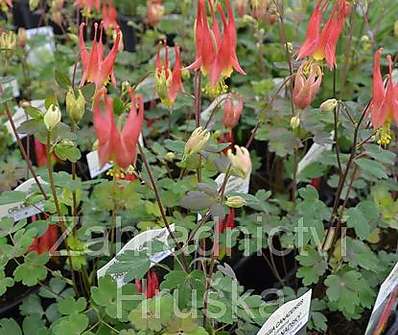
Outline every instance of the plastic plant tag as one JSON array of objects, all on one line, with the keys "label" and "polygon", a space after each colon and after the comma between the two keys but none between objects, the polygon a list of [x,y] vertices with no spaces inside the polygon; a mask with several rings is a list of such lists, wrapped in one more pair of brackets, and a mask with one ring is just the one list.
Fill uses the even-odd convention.
[{"label": "plastic plant tag", "polygon": [[[331,144],[322,144],[314,143],[299,163],[298,166],[297,173],[298,175],[308,166],[312,163],[316,162],[321,157],[324,152],[329,151],[332,149],[333,145]],[[330,139],[333,139],[334,135],[333,131],[330,136]]]},{"label": "plastic plant tag", "polygon": [[[7,204],[0,206],[0,219],[6,217],[10,217],[16,222],[21,220],[43,212],[44,202],[40,202],[34,205],[26,205],[22,202],[17,202],[13,203]],[[25,193],[30,196],[32,186],[36,183],[33,177],[20,185],[13,190],[16,191]],[[46,184],[39,176],[38,179],[41,184]]]},{"label": "plastic plant tag", "polygon": [[[228,194],[234,192],[239,193],[243,193],[247,194],[249,192],[250,180],[250,176],[249,176],[245,179],[235,176],[230,176],[228,179],[225,190],[224,194]],[[225,174],[221,173],[215,180],[217,184],[219,189],[221,188],[225,178]]]},{"label": "plastic plant tag", "polygon": [[108,163],[106,163],[102,168],[100,165],[98,153],[98,151],[92,151],[86,155],[86,157],[89,169],[90,177],[92,179],[100,175],[108,170],[112,167],[112,164]]},{"label": "plastic plant tag", "polygon": [[1,99],[2,101],[6,101],[20,96],[20,92],[18,83],[16,79],[17,78],[15,78],[11,76],[6,76],[8,77],[4,77],[0,78],[0,83]]},{"label": "plastic plant tag", "polygon": [[43,27],[28,29],[26,31],[28,41],[27,50],[28,53],[27,60],[30,65],[37,66],[43,65],[48,63],[54,59],[55,45],[53,28],[49,26],[45,26]]},{"label": "plastic plant tag", "polygon": [[378,331],[385,328],[386,324],[390,317],[390,315],[394,313],[394,309],[393,307],[398,299],[398,263],[397,263],[387,278],[383,283],[380,288],[369,322],[366,331],[365,335],[379,334],[382,331]]},{"label": "plastic plant tag", "polygon": [[[21,124],[29,119],[29,117],[25,112],[23,108],[19,107],[17,107],[15,112],[13,116],[13,121],[17,130],[21,125]],[[33,107],[40,109],[44,112],[44,100],[33,100],[30,102]],[[5,125],[8,131],[11,135],[14,143],[15,141],[16,143],[16,137],[12,128],[11,124],[8,120],[5,124]],[[20,140],[28,135],[22,133],[18,133]]]},{"label": "plastic plant tag", "polygon": [[[230,176],[228,179],[225,189],[224,194],[227,195],[230,193],[241,193],[248,194],[249,192],[250,180],[250,176],[249,176],[245,179],[235,176]],[[217,184],[219,192],[224,182],[225,177],[225,173],[221,173],[215,180]],[[197,215],[197,219],[199,222],[202,218],[202,216],[199,212]]]},{"label": "plastic plant tag", "polygon": [[296,335],[305,327],[309,319],[312,291],[310,290],[299,298],[288,302],[277,309],[269,318],[265,323],[257,334],[258,335]]},{"label": "plastic plant tag", "polygon": [[[167,228],[158,229],[150,230],[143,232],[137,235],[132,239],[118,252],[116,256],[110,260],[107,264],[97,271],[97,277],[98,279],[105,276],[110,267],[117,262],[116,257],[127,251],[139,251],[143,249],[145,244],[152,241],[152,242],[156,240],[167,245],[167,240],[169,236],[169,232]],[[154,254],[150,257],[151,263],[151,267],[160,262],[172,254],[173,250],[163,250],[165,251],[158,252]],[[116,280],[119,287],[123,286],[126,283],[123,275],[111,275]],[[175,232],[175,225],[170,226],[171,231]]]}]

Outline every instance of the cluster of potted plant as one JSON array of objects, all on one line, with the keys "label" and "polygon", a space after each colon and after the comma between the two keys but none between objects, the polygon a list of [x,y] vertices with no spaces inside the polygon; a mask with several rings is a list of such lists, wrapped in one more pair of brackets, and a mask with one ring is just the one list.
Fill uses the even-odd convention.
[{"label": "cluster of potted plant", "polygon": [[338,0],[149,0],[145,1],[105,0],[52,0],[42,1],[0,0],[0,334],[58,335],[99,334],[143,335],[268,334],[397,334],[396,310],[397,286],[398,175],[397,162],[398,84],[396,67],[398,7],[394,1]]}]

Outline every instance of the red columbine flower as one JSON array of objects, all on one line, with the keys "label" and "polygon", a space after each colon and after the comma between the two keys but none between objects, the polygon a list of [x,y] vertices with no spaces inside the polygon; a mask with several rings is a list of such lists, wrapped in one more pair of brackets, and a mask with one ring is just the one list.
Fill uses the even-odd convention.
[{"label": "red columbine flower", "polygon": [[216,222],[215,229],[215,237],[213,247],[213,252],[214,256],[219,257],[220,255],[220,241],[219,239],[221,234],[225,233],[228,230],[234,229],[236,227],[235,220],[235,209],[233,208],[229,208],[227,214],[224,219],[217,223]]},{"label": "red columbine flower", "polygon": [[133,92],[130,92],[131,102],[131,108],[124,127],[121,131],[117,127],[113,113],[113,99],[105,93],[105,89],[102,89],[96,96],[94,100],[93,111],[93,120],[99,144],[98,150],[101,166],[110,161],[114,161],[118,166],[124,169],[135,163],[137,152],[136,146],[140,135],[144,116],[144,111],[143,100],[141,96],[135,96]]},{"label": "red columbine flower", "polygon": [[[183,88],[182,84],[181,59],[180,48],[176,45],[174,49],[175,58],[175,62],[173,70],[170,69],[169,54],[168,46],[164,43],[161,43],[158,49],[156,60],[156,69],[155,73],[156,81],[156,89],[159,96],[163,104],[170,108],[174,103],[178,94]],[[165,56],[163,60],[161,59],[160,52],[162,45],[163,45],[165,52]]]},{"label": "red columbine flower", "polygon": [[212,27],[210,29],[207,17],[206,0],[198,0],[198,5],[196,22],[195,26],[196,48],[196,61],[187,68],[195,70],[201,69],[205,75],[209,75],[210,83],[211,87],[216,87],[222,79],[231,75],[234,69],[241,74],[245,74],[239,63],[236,53],[237,39],[235,22],[231,5],[229,0],[226,1],[227,16],[224,12],[221,4],[218,4],[217,9],[221,17],[223,28],[222,34],[213,8],[212,1],[209,1],[212,17]]},{"label": "red columbine flower", "polygon": [[392,71],[393,63],[390,55],[387,56],[389,67],[389,73],[386,81],[386,85],[384,85],[380,67],[382,48],[376,51],[374,58],[373,73],[373,95],[369,110],[370,110],[373,128],[380,128],[379,139],[379,143],[383,145],[388,144],[391,139],[390,125],[393,119],[398,126],[398,85],[393,82]]},{"label": "red columbine flower", "polygon": [[115,84],[115,79],[113,73],[113,66],[117,56],[121,39],[121,33],[118,27],[116,27],[116,38],[113,46],[108,55],[104,59],[103,52],[102,35],[103,29],[103,25],[100,26],[100,37],[98,42],[97,40],[98,24],[95,24],[95,34],[91,50],[88,53],[84,39],[83,32],[85,24],[83,22],[80,27],[80,35],[79,42],[80,52],[83,68],[83,73],[81,83],[82,86],[85,82],[90,82],[95,83],[97,90],[106,85],[109,79],[111,78],[113,84]]},{"label": "red columbine flower", "polygon": [[[155,271],[150,270],[147,275],[147,280],[141,280],[137,279],[135,280],[135,284],[136,288],[139,293],[143,293],[147,299],[153,298],[155,296],[159,293],[159,280],[157,275]],[[144,283],[144,288],[143,286]]]},{"label": "red columbine flower", "polygon": [[46,166],[48,162],[47,157],[46,150],[47,152],[46,146],[39,141],[40,140],[34,139],[34,146],[36,162],[38,167]]},{"label": "red columbine flower", "polygon": [[116,9],[113,4],[112,0],[109,0],[102,4],[102,20],[104,28],[108,31],[108,30],[113,29],[119,26],[117,20],[118,14]]},{"label": "red columbine flower", "polygon": [[313,12],[308,25],[305,42],[299,50],[298,59],[310,56],[319,61],[325,59],[330,69],[334,68],[336,65],[336,54],[335,56],[337,42],[344,28],[345,20],[348,15],[350,15],[351,7],[349,3],[345,0],[337,0],[332,10],[329,18],[321,30],[321,23],[323,15],[327,8],[328,4],[328,0],[319,0]]},{"label": "red columbine flower", "polygon": [[293,95],[293,100],[296,107],[300,109],[304,109],[308,107],[312,102],[319,90],[322,80],[323,74],[320,65],[311,61],[307,61],[302,63],[299,68],[295,76]]},{"label": "red columbine flower", "polygon": [[95,8],[98,12],[100,9],[100,0],[76,0],[74,4],[76,6],[81,9],[83,9],[89,12],[90,12]]}]

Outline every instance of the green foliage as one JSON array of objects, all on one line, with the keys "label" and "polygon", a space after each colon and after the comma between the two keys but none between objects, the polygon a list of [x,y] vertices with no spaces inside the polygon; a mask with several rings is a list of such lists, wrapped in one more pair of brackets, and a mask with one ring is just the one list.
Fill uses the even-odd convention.
[{"label": "green foliage", "polygon": [[45,266],[49,258],[47,254],[39,255],[36,253],[32,252],[24,257],[24,262],[17,267],[14,272],[14,277],[15,281],[22,281],[23,284],[29,286],[34,286],[39,282],[45,279],[47,275],[47,270]]}]

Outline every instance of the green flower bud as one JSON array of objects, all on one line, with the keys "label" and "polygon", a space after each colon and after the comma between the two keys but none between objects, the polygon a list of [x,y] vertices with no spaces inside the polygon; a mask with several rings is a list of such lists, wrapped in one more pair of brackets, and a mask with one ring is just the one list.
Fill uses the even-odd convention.
[{"label": "green flower bud", "polygon": [[50,131],[53,129],[60,123],[61,119],[61,112],[58,106],[57,106],[53,104],[47,109],[47,111],[44,116],[44,122],[46,126],[46,128]]},{"label": "green flower bud", "polygon": [[334,111],[338,104],[338,101],[335,99],[329,99],[325,101],[320,105],[320,110],[323,112],[330,112]]},{"label": "green flower bud", "polygon": [[81,120],[84,115],[86,102],[84,97],[80,89],[77,90],[77,97],[74,92],[73,88],[70,88],[67,93],[66,96],[66,109],[70,118],[71,118],[73,122],[77,124]]},{"label": "green flower bud", "polygon": [[165,158],[165,160],[170,161],[170,162],[174,160],[176,157],[175,153],[171,152],[167,152],[169,153],[166,153]]},{"label": "green flower bud", "polygon": [[227,197],[227,199],[225,203],[225,205],[231,208],[240,208],[246,205],[246,201],[243,197],[239,196],[229,196],[231,197]]},{"label": "green flower bud", "polygon": [[299,117],[300,116],[296,116],[292,117],[290,121],[290,125],[292,129],[297,129],[300,125],[301,121]]}]

